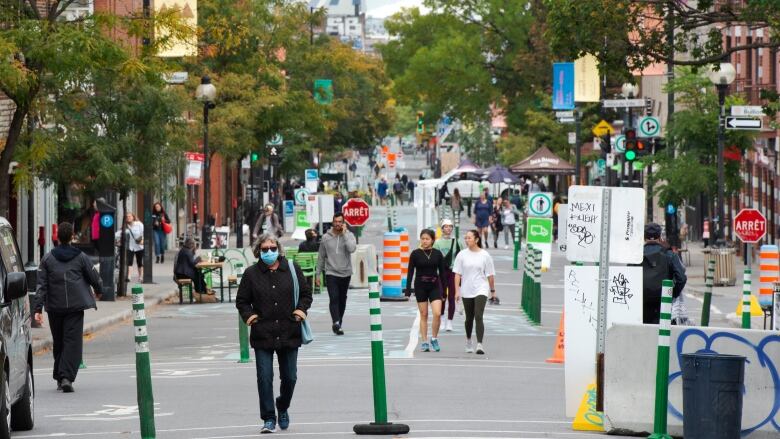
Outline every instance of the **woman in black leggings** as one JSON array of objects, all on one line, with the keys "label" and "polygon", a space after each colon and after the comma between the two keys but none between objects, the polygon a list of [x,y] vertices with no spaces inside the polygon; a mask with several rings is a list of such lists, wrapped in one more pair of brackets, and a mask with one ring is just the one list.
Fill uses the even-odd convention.
[{"label": "woman in black leggings", "polygon": [[[422,342],[421,347],[422,352],[429,352],[431,348],[436,352],[440,351],[438,339],[442,302],[442,280],[445,274],[444,258],[441,252],[433,247],[435,239],[435,232],[429,229],[423,229],[420,235],[420,248],[413,250],[409,258],[406,297],[411,296],[410,286],[416,270],[418,274],[414,280],[414,290],[420,315],[420,334]],[[428,323],[428,301],[432,310],[432,336],[430,346],[427,341]]]},{"label": "woman in black leggings", "polygon": [[476,323],[476,333],[477,337],[476,354],[485,354],[482,344],[484,333],[483,315],[489,293],[492,299],[496,297],[495,288],[495,272],[493,260],[489,253],[483,249],[480,235],[477,230],[469,230],[464,238],[467,249],[459,253],[456,258],[453,269],[455,276],[456,301],[463,297],[463,305],[466,315],[465,325],[466,337],[466,353],[474,352],[471,336],[474,323]]}]

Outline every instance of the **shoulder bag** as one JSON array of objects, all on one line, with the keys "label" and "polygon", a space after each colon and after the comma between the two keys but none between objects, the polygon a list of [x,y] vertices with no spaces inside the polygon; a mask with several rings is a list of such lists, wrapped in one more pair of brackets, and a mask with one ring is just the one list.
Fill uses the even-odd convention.
[{"label": "shoulder bag", "polygon": [[[301,332],[302,344],[306,345],[310,343],[314,340],[313,333],[309,324],[308,319],[301,320]],[[288,264],[292,277],[294,289],[294,307],[298,307],[297,306],[299,299],[299,285],[297,277],[297,272],[292,261],[287,260]]]}]

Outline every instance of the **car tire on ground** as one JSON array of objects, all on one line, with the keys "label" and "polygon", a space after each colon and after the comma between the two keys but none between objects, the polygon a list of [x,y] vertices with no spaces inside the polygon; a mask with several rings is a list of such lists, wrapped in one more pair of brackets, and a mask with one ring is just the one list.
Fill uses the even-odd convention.
[{"label": "car tire on ground", "polygon": [[10,423],[11,419],[10,412],[11,398],[10,393],[9,372],[7,366],[3,371],[2,387],[0,397],[0,439],[10,439]]},{"label": "car tire on ground", "polygon": [[15,431],[28,431],[33,429],[34,425],[34,411],[35,395],[34,380],[32,362],[29,361],[26,374],[24,391],[21,398],[12,406],[11,413],[11,428]]}]

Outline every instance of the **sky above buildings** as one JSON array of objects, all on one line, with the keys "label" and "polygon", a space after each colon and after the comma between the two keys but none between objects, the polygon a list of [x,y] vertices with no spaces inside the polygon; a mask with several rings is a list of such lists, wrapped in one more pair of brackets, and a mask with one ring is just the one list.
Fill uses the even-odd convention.
[{"label": "sky above buildings", "polygon": [[367,15],[374,17],[381,18],[387,17],[399,11],[403,8],[418,7],[422,7],[423,0],[366,0]]}]

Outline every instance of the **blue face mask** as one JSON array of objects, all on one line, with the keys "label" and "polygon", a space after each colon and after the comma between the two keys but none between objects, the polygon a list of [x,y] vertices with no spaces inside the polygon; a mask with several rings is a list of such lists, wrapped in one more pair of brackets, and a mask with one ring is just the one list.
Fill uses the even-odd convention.
[{"label": "blue face mask", "polygon": [[267,265],[273,265],[277,260],[279,255],[278,250],[276,251],[261,252],[261,260]]}]

